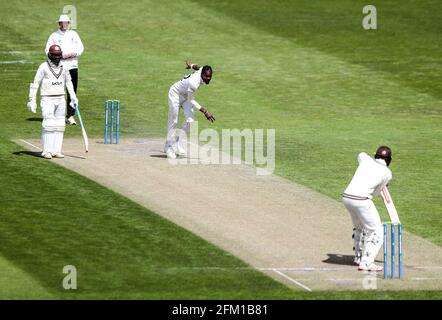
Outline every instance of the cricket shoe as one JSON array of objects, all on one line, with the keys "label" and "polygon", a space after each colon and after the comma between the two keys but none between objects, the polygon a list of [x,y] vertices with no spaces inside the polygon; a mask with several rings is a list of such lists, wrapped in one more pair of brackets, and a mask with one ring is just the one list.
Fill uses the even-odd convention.
[{"label": "cricket shoe", "polygon": [[64,158],[65,157],[64,154],[60,153],[56,153],[52,156],[55,158]]},{"label": "cricket shoe", "polygon": [[167,158],[171,159],[175,159],[177,158],[176,154],[172,148],[170,146],[166,151]]},{"label": "cricket shoe", "polygon": [[177,144],[176,151],[176,155],[179,157],[185,157],[186,155],[187,154],[185,149],[179,144]]},{"label": "cricket shoe", "polygon": [[52,159],[52,154],[50,152],[46,152],[48,153],[42,154],[42,156],[43,158],[48,159]]},{"label": "cricket shoe", "polygon": [[163,148],[164,153],[168,154],[167,153],[169,149],[173,151],[175,150],[174,146],[166,143]]},{"label": "cricket shoe", "polygon": [[359,258],[355,257],[353,261],[353,264],[359,266],[361,263],[361,258]]},{"label": "cricket shoe", "polygon": [[77,124],[75,120],[74,116],[71,116],[67,118],[67,122],[71,125],[75,125]]},{"label": "cricket shoe", "polygon": [[373,263],[369,264],[369,265],[365,263],[361,263],[358,268],[359,271],[376,271],[376,272],[384,270],[382,266],[379,266]]},{"label": "cricket shoe", "polygon": [[186,154],[186,150],[183,146],[181,140],[180,142],[180,137],[177,137],[176,140],[176,155],[180,157],[185,157],[187,153]]}]

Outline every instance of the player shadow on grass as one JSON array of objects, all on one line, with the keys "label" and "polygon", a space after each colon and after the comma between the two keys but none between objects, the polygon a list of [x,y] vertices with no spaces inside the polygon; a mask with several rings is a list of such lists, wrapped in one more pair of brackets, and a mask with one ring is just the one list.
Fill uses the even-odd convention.
[{"label": "player shadow on grass", "polygon": [[42,122],[43,119],[40,117],[33,117],[25,119],[28,121],[41,122]]},{"label": "player shadow on grass", "polygon": [[[12,153],[15,155],[21,156],[22,154],[32,156],[36,157],[41,158],[41,151],[30,151],[24,150],[26,151],[17,151]],[[65,157],[79,159],[86,159],[86,157],[69,154],[65,154]]]},{"label": "player shadow on grass", "polygon": [[41,158],[41,151],[30,151],[24,150],[26,151],[21,151],[13,152],[14,155],[18,155],[19,156],[25,154],[23,155],[28,155]]},{"label": "player shadow on grass", "polygon": [[327,254],[328,256],[329,257],[321,262],[332,264],[341,265],[353,265],[353,261],[354,257],[353,255],[349,255],[333,254]]}]

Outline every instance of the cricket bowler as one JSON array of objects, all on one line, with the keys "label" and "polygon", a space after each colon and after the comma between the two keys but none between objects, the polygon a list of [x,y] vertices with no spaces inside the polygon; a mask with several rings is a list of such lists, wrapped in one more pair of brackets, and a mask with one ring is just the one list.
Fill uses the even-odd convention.
[{"label": "cricket bowler", "polygon": [[195,72],[186,76],[171,86],[169,91],[168,100],[169,110],[168,115],[167,136],[164,150],[168,158],[174,159],[178,156],[182,156],[186,154],[186,150],[176,133],[176,129],[178,120],[180,106],[183,110],[185,119],[181,128],[188,134],[191,126],[195,119],[194,109],[198,110],[204,114],[207,120],[212,122],[216,119],[213,114],[199,104],[195,99],[195,94],[197,90],[203,83],[207,85],[211,82],[213,72],[211,67],[207,65],[202,67],[199,66],[186,61],[186,68],[195,70]]}]

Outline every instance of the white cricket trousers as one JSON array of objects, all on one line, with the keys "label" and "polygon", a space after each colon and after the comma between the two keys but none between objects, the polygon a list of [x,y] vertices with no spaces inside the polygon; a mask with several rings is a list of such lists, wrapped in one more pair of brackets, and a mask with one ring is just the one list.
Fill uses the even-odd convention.
[{"label": "white cricket trousers", "polygon": [[178,122],[179,114],[179,108],[182,107],[184,112],[184,120],[182,128],[188,134],[190,129],[191,124],[195,121],[195,116],[193,107],[191,103],[184,97],[172,86],[169,91],[168,98],[169,111],[168,112],[167,136],[166,140],[165,149],[172,147],[176,144],[176,130]]},{"label": "white cricket trousers", "polygon": [[361,255],[361,263],[365,263],[368,265],[374,262],[377,255],[383,244],[383,227],[380,216],[372,200],[369,199],[365,200],[356,200],[343,197],[343,204],[349,212],[355,229],[355,237],[360,235],[362,239],[355,239],[356,252],[357,250],[357,243],[359,240]]},{"label": "white cricket trousers", "polygon": [[61,153],[64,133],[65,129],[65,125],[66,103],[64,95],[59,96],[41,96],[41,108],[43,121],[42,122],[42,142],[43,148],[42,155],[43,155],[49,152],[53,155],[57,153]]}]

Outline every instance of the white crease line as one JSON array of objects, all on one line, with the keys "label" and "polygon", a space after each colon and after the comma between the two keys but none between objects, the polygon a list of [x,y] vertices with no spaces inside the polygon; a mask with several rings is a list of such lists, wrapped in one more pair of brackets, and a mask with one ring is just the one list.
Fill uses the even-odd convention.
[{"label": "white crease line", "polygon": [[[340,278],[336,279],[330,278],[331,279],[326,279],[327,281],[340,282],[338,281],[345,282],[359,282],[364,279],[362,278],[358,279],[354,278],[355,279],[345,278]],[[427,281],[436,280],[441,281],[442,279],[442,278],[426,278],[416,277],[412,277],[408,279],[405,280],[418,281]],[[376,277],[378,281],[380,281],[380,283],[388,283],[386,282],[388,281],[384,282],[380,280],[383,280],[383,277]]]},{"label": "white crease line", "polygon": [[[336,282],[334,283],[345,282],[360,282],[364,279],[362,278],[341,278],[333,279],[335,278],[332,278],[328,279],[324,279],[327,281]],[[377,280],[380,280],[380,278],[376,277]]]},{"label": "white crease line", "polygon": [[353,270],[351,267],[353,266],[348,266],[350,267],[334,268],[325,268],[315,267],[295,268],[259,268],[257,269],[265,271],[272,270],[284,271],[293,272],[303,272],[322,271],[346,271]]},{"label": "white crease line", "polygon": [[0,61],[0,64],[34,64],[34,62],[32,61],[23,60],[19,60],[17,61]]},{"label": "white crease line", "polygon": [[0,51],[0,54],[6,54],[4,55],[8,54],[13,55],[18,55],[24,53],[21,51]]},{"label": "white crease line", "polygon": [[22,139],[19,140],[31,146],[36,149],[41,150],[43,150],[41,148],[34,145]]},{"label": "white crease line", "polygon": [[279,271],[275,269],[273,269],[274,272],[284,277],[297,285],[310,292],[313,292],[311,291],[313,290],[292,278]]}]

